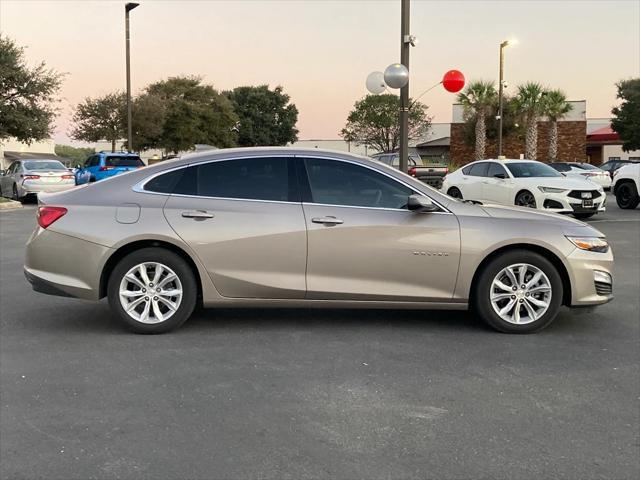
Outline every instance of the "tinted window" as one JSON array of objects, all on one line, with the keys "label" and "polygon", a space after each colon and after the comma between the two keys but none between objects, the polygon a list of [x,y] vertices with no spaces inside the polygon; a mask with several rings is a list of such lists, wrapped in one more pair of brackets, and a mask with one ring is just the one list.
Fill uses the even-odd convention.
[{"label": "tinted window", "polygon": [[551,166],[551,167],[560,172],[567,172],[571,170],[571,168],[569,165],[561,163],[553,163],[549,165]]},{"label": "tinted window", "polygon": [[543,177],[559,177],[563,175],[548,165],[538,162],[508,162],[507,167],[515,178]]},{"label": "tinted window", "polygon": [[105,162],[105,166],[120,167],[143,167],[144,165],[143,161],[139,157],[125,156],[107,156]]},{"label": "tinted window", "polygon": [[469,175],[470,169],[471,171],[472,166],[468,166],[464,168],[463,167],[462,171],[464,175]]},{"label": "tinted window", "polygon": [[176,185],[187,169],[179,169],[158,176],[145,183],[144,190],[161,193],[172,193]]},{"label": "tinted window", "polygon": [[367,168],[341,161],[320,159],[308,159],[305,161],[312,198],[312,202],[317,203],[336,205],[355,206],[385,208],[406,208],[407,198],[414,192],[410,188],[384,175]]},{"label": "tinted window", "polygon": [[56,160],[50,160],[48,161],[25,161],[23,164],[25,169],[30,170],[67,170],[65,166],[60,162]]},{"label": "tinted window", "polygon": [[289,185],[288,162],[286,158],[270,157],[272,158],[257,158],[219,161],[193,166],[186,170],[176,185],[174,193],[191,194],[195,191],[197,195],[211,197],[284,201],[289,201]]},{"label": "tinted window", "polygon": [[494,163],[493,162],[489,164],[488,173],[488,177],[494,177],[497,175],[502,174],[506,179],[507,175],[505,170],[500,164]]},{"label": "tinted window", "polygon": [[486,177],[487,175],[488,167],[488,163],[486,162],[482,162],[471,165],[468,175],[473,176]]},{"label": "tinted window", "polygon": [[100,162],[100,157],[98,156],[93,156],[88,160],[89,164],[87,165],[90,167],[98,166]]}]

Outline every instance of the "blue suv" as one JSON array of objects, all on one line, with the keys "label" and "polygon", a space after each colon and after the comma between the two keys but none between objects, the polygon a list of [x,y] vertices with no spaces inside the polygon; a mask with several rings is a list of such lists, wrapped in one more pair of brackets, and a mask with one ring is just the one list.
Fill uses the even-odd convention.
[{"label": "blue suv", "polygon": [[79,166],[75,174],[76,184],[78,185],[102,180],[128,171],[146,166],[137,154],[124,152],[106,152],[102,151],[88,157],[83,166]]}]

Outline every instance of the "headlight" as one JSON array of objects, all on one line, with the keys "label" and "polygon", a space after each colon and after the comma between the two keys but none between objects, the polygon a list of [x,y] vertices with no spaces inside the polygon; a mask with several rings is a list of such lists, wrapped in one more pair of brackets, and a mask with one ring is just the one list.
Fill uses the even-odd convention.
[{"label": "headlight", "polygon": [[566,238],[578,248],[582,250],[604,253],[608,251],[609,247],[608,243],[605,238],[597,237],[573,237],[567,236]]},{"label": "headlight", "polygon": [[538,186],[538,188],[541,192],[546,193],[562,193],[567,191],[569,189],[566,189],[551,187]]}]

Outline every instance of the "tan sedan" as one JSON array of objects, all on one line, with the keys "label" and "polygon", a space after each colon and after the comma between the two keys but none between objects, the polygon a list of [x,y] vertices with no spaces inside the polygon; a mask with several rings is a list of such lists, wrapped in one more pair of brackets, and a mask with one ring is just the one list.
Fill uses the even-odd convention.
[{"label": "tan sedan", "polygon": [[188,319],[197,303],[209,307],[316,307],[472,310],[492,327],[503,332],[524,333],[539,330],[552,322],[562,305],[573,307],[604,304],[612,299],[613,255],[603,234],[580,221],[522,208],[467,204],[449,197],[396,170],[366,158],[333,152],[279,148],[221,150],[190,155],[66,192],[40,197],[38,226],[27,243],[25,273],[36,291],[94,300],[107,297],[116,317],[137,333],[160,333],[175,328]]}]

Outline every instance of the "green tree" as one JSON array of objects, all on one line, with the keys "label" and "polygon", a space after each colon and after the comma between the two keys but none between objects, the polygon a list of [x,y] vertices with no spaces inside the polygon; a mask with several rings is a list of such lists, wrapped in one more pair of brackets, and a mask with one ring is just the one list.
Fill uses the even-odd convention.
[{"label": "green tree", "polygon": [[[175,153],[193,148],[195,144],[201,143],[213,145],[221,148],[236,146],[236,133],[234,129],[238,121],[238,116],[234,113],[232,105],[228,98],[222,95],[210,85],[202,84],[199,77],[173,77],[166,80],[155,83],[148,86],[145,93],[154,97],[153,102],[159,102],[165,107],[156,109],[156,113],[163,118],[162,125],[162,134],[150,146],[158,147]],[[154,134],[148,136],[154,139]]]},{"label": "green tree", "polygon": [[14,41],[0,34],[0,142],[10,137],[15,137],[20,141],[28,143],[50,137],[56,112],[54,105],[56,95],[62,82],[62,74],[46,68],[44,61],[33,68],[28,67],[24,58],[24,49],[16,45]]},{"label": "green tree", "polygon": [[617,98],[623,101],[621,105],[613,108],[611,113],[615,116],[612,120],[612,127],[614,131],[618,133],[623,141],[623,150],[627,152],[640,149],[640,78],[633,78],[635,79],[623,80],[616,84],[617,88]]},{"label": "green tree", "polygon": [[544,111],[544,98],[546,94],[546,90],[541,84],[534,82],[528,82],[518,87],[515,100],[518,110],[522,114],[525,124],[525,158],[534,160],[537,159],[537,123],[540,116]]},{"label": "green tree", "polygon": [[[522,134],[520,115],[517,110],[514,99],[504,95],[503,100],[503,125],[502,123],[503,138],[514,136],[521,136]],[[476,116],[472,111],[465,115],[465,122],[463,132],[463,139],[466,144],[475,147],[476,143]],[[499,128],[499,122],[495,115],[487,114],[485,118],[486,139],[496,142],[498,138]],[[485,156],[491,156],[492,152],[485,152]]]},{"label": "green tree", "polygon": [[[354,108],[348,115],[346,124],[339,135],[346,140],[384,152],[393,151],[399,147],[400,139],[399,118],[400,98],[391,94],[383,94],[381,95],[368,95],[355,103]],[[430,127],[430,119],[426,113],[428,107],[419,102],[413,102],[409,114],[409,138],[414,139],[425,135]]]},{"label": "green tree", "polygon": [[498,98],[493,81],[472,81],[464,91],[458,94],[458,101],[462,104],[467,122],[473,122],[475,126],[475,146],[474,155],[476,161],[485,158],[487,132],[486,119],[488,114],[496,107]]},{"label": "green tree", "polygon": [[297,138],[296,124],[298,115],[298,110],[296,106],[290,103],[290,96],[284,93],[282,87],[278,86],[273,90],[269,90],[268,84],[259,86],[248,86],[238,87],[225,93],[232,103],[234,111],[239,116],[238,135],[238,146],[277,146],[295,142]]},{"label": "green tree", "polygon": [[55,147],[55,154],[68,160],[67,164],[75,165],[84,163],[87,158],[95,152],[95,148],[78,148],[67,145],[56,144]]},{"label": "green tree", "polygon": [[103,140],[111,141],[112,152],[116,151],[116,142],[126,137],[127,114],[126,109],[126,95],[121,92],[114,92],[101,97],[92,98],[88,97],[76,107],[72,120],[73,126],[70,135],[73,139],[91,142],[97,142]]},{"label": "green tree", "polygon": [[542,112],[549,120],[549,140],[548,157],[549,161],[553,161],[557,160],[558,130],[558,120],[562,119],[566,114],[570,112],[573,107],[567,100],[566,96],[561,90],[550,90],[544,95],[542,103]]},{"label": "green tree", "polygon": [[158,95],[143,93],[134,99],[132,107],[132,121],[133,147],[135,151],[143,151],[152,148],[161,148],[162,141],[167,110],[167,103]]}]

